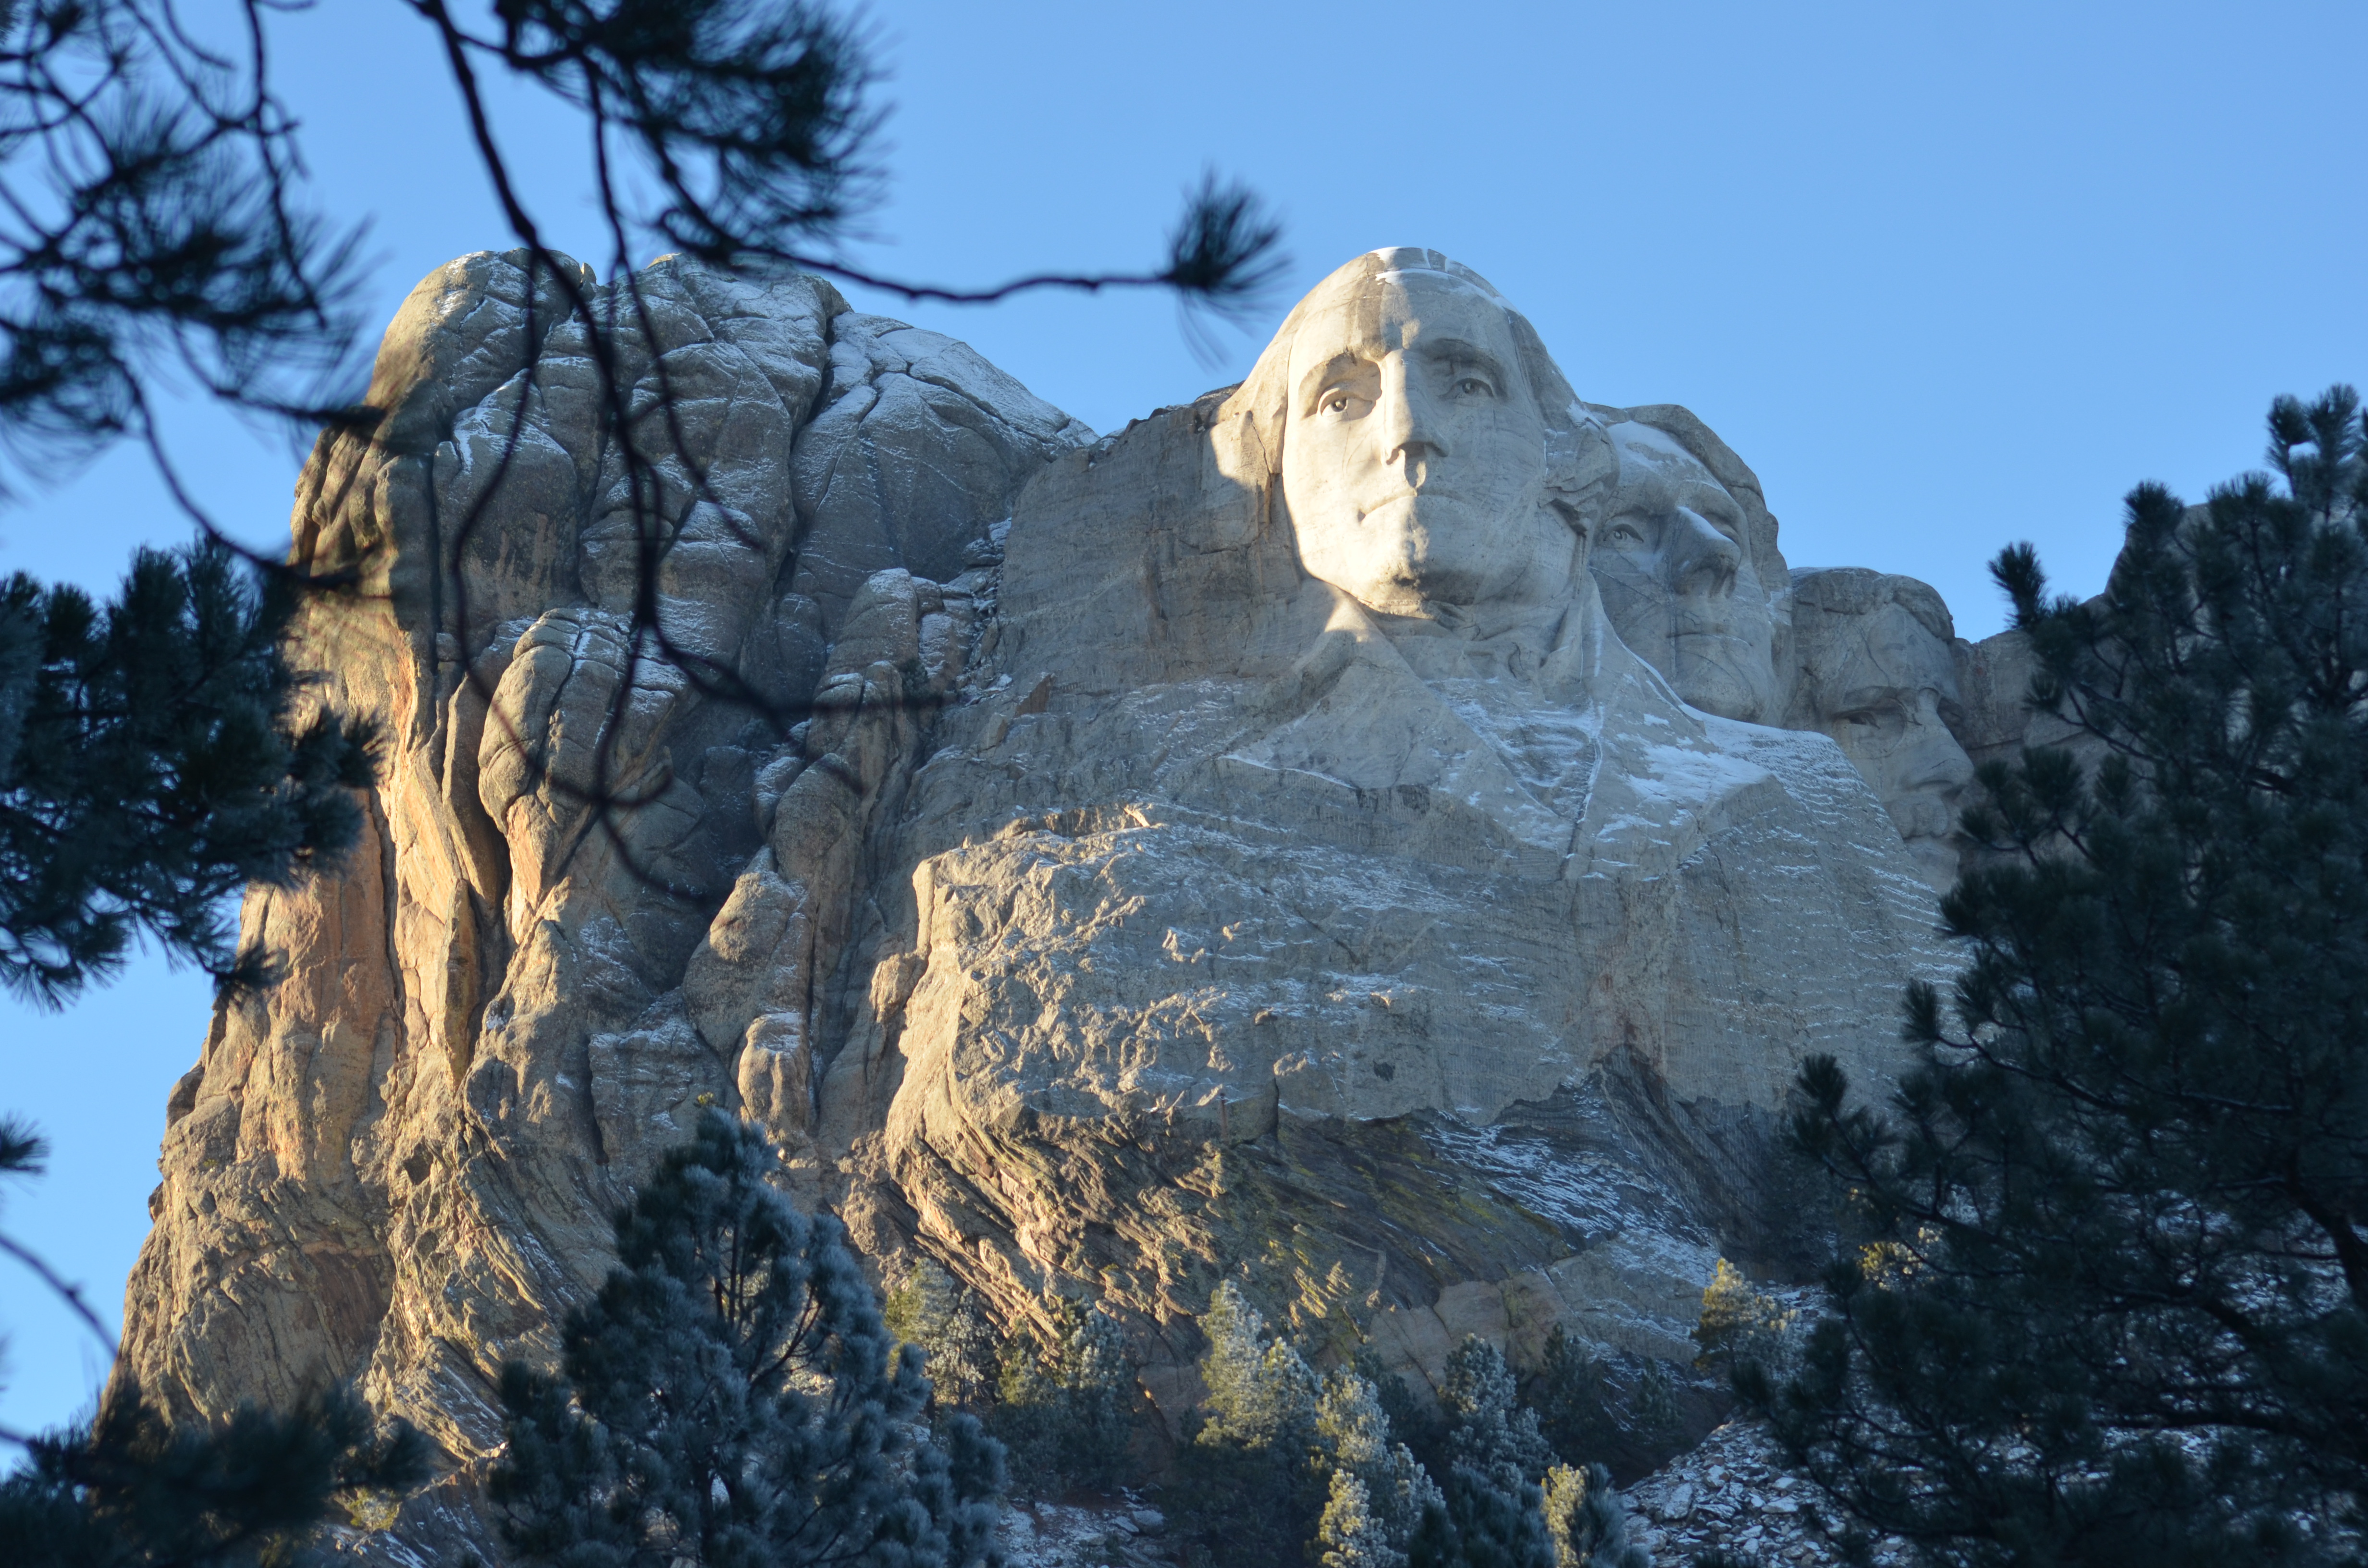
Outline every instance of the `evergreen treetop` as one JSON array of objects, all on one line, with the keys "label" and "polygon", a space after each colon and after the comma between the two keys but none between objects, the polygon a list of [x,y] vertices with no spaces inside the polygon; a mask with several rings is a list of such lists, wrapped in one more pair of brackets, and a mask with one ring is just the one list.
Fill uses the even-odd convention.
[{"label": "evergreen treetop", "polygon": [[2040,664],[2030,701],[2077,728],[2083,753],[2045,749],[1981,770],[1987,801],[1964,824],[1983,858],[1941,906],[1971,959],[1946,1002],[1929,986],[1910,993],[1907,1032],[1921,1054],[1885,1111],[1856,1105],[1830,1058],[1805,1066],[1794,1136],[1850,1192],[1863,1248],[1831,1271],[1834,1316],[1812,1329],[1798,1373],[1780,1381],[1746,1365],[1736,1380],[1794,1454],[1856,1518],[1952,1563],[2310,1562],[2356,1557],[2368,1481],[2368,482],[2357,395],[2340,386],[2308,405],[2281,398],[2270,415],[2271,474],[2244,475],[2192,509],[2156,484],[2129,494],[2127,542],[2103,597],[2086,605],[2050,597],[2031,548],[2008,550],[1994,568]]},{"label": "evergreen treetop", "polygon": [[741,1568],[848,1563],[874,1568],[955,1568],[992,1561],[993,1499],[1002,1484],[1002,1450],[966,1414],[948,1417],[934,1438],[918,1419],[930,1392],[916,1352],[896,1350],[834,1219],[803,1217],[768,1182],[780,1162],[755,1127],[710,1110],[689,1145],[670,1152],[615,1223],[620,1264],[595,1299],[568,1315],[558,1379],[512,1362],[502,1374],[510,1447],[489,1485],[510,1549],[526,1562]]}]

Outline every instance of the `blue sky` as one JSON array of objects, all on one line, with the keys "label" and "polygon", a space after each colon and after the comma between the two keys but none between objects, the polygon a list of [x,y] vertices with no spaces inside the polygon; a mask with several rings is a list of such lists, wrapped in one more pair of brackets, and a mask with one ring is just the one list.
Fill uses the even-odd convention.
[{"label": "blue sky", "polygon": [[[1281,210],[1295,265],[1263,322],[1204,363],[1159,297],[1041,297],[980,311],[858,301],[964,337],[1041,394],[1101,430],[1237,378],[1291,299],[1350,254],[1388,244],[1434,246],[1481,270],[1531,317],[1582,395],[1603,403],[1685,403],[1759,471],[1793,565],[1861,564],[1916,575],[1941,588],[1970,637],[2002,623],[1984,564],[2007,541],[2032,539],[2062,587],[2095,592],[2118,544],[2120,495],[2147,477],[2191,494],[2260,460],[2268,400],[2368,376],[2356,69],[2368,40],[2368,8],[2354,4],[1905,5],[1269,4],[1234,8],[882,0],[869,12],[883,75],[885,190],[858,258],[927,281],[977,283],[1042,268],[1134,268],[1154,260],[1182,189],[1207,165],[1248,180]],[[61,1018],[0,1009],[0,1106],[35,1116],[57,1144],[52,1175],[8,1194],[0,1221],[88,1286],[111,1323],[142,1237],[165,1091],[194,1059],[207,1014],[204,984],[151,961]],[[454,255],[507,243],[422,27],[392,0],[337,0],[279,24],[278,48],[324,207],[370,225],[371,312],[382,320],[422,273]],[[140,461],[110,459],[0,512],[0,568],[108,585],[135,544],[186,537]],[[299,455],[284,440],[193,408],[176,417],[177,449],[217,514],[257,543],[281,540]],[[21,1428],[61,1420],[86,1399],[98,1362],[14,1265],[0,1262],[0,1324],[11,1335],[0,1424]],[[500,130],[557,242],[606,267],[582,187],[581,138],[564,111],[506,93]]]}]

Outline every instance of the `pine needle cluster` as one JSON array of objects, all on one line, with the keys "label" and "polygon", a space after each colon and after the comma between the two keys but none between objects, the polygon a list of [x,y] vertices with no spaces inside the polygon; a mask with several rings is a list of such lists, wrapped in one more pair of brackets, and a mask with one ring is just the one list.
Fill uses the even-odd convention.
[{"label": "pine needle cluster", "polygon": [[119,969],[139,931],[226,980],[263,979],[265,955],[237,950],[227,901],[250,881],[283,886],[332,861],[353,843],[362,820],[356,792],[370,784],[372,736],[367,726],[300,708],[301,686],[279,652],[292,601],[284,586],[257,579],[223,548],[205,544],[178,551],[141,551],[117,600],[101,607],[73,586],[44,587],[20,574],[0,584],[0,983],[28,999],[57,1006]]}]

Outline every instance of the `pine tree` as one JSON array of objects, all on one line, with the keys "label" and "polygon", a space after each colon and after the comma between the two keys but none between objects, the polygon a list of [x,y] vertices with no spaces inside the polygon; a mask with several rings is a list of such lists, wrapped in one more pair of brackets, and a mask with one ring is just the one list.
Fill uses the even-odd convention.
[{"label": "pine tree", "polygon": [[620,1264],[594,1300],[568,1314],[559,1379],[513,1362],[504,1369],[500,1394],[508,1417],[508,1453],[489,1484],[507,1544],[526,1562],[744,1568],[832,1563],[958,1567],[988,1560],[1003,1453],[972,1416],[954,1415],[932,1438],[916,1420],[930,1393],[916,1354],[894,1354],[868,1286],[830,1217],[804,1218],[769,1185],[780,1165],[757,1129],[711,1110],[689,1144],[671,1152],[615,1223]]},{"label": "pine tree", "polygon": [[1541,1487],[1547,1527],[1554,1544],[1557,1568],[1652,1568],[1651,1554],[1628,1540],[1625,1511],[1608,1471],[1599,1464],[1581,1469],[1558,1464],[1548,1471]]},{"label": "pine tree", "polygon": [[1211,1343],[1200,1367],[1208,1399],[1194,1415],[1190,1439],[1178,1455],[1170,1488],[1194,1561],[1241,1568],[1297,1568],[1329,1496],[1328,1482],[1315,1460],[1318,1380],[1289,1341],[1268,1337],[1263,1318],[1229,1280],[1220,1285],[1200,1325]]},{"label": "pine tree", "polygon": [[1340,1368],[1326,1376],[1315,1412],[1315,1444],[1319,1464],[1330,1466],[1334,1497],[1339,1496],[1340,1476],[1347,1474],[1359,1482],[1364,1508],[1376,1523],[1388,1563],[1400,1562],[1426,1512],[1444,1504],[1439,1488],[1405,1442],[1393,1441],[1392,1426],[1374,1383],[1358,1369]]},{"label": "pine tree", "polygon": [[1508,1488],[1502,1475],[1459,1463],[1451,1470],[1444,1489],[1444,1506],[1429,1509],[1417,1532],[1409,1552],[1410,1568],[1555,1568],[1555,1547],[1543,1514],[1543,1499],[1538,1486],[1523,1480]]},{"label": "pine tree", "polygon": [[260,979],[260,955],[237,952],[226,901],[250,881],[283,886],[332,861],[351,844],[362,821],[354,792],[370,783],[370,736],[366,727],[298,710],[299,684],[279,652],[292,599],[278,585],[261,585],[222,547],[201,546],[179,551],[140,551],[118,599],[101,608],[73,586],[43,587],[20,573],[0,584],[0,982],[19,994],[55,1006],[120,967],[136,931],[225,978]]},{"label": "pine tree", "polygon": [[130,1379],[118,1379],[95,1418],[84,1427],[30,1440],[24,1465],[0,1484],[0,1560],[17,1568],[199,1568],[289,1561],[335,1503],[355,1504],[415,1484],[427,1471],[427,1444],[400,1422],[379,1426],[359,1402],[340,1392],[312,1398],[282,1415],[246,1408],[219,1426],[173,1425],[154,1408]]},{"label": "pine tree", "polygon": [[1538,1413],[1541,1432],[1554,1451],[1567,1460],[1623,1467],[1634,1473],[1647,1472],[1691,1445],[1677,1406],[1677,1391],[1664,1363],[1655,1358],[1620,1355],[1588,1346],[1557,1325],[1550,1332],[1539,1366],[1529,1383],[1528,1401]]},{"label": "pine tree", "polygon": [[1201,1368],[1207,1392],[1205,1437],[1208,1442],[1234,1442],[1248,1448],[1292,1453],[1304,1452],[1312,1441],[1319,1381],[1295,1346],[1282,1337],[1268,1337],[1264,1320],[1230,1280],[1220,1284],[1201,1325],[1211,1345]]},{"label": "pine tree", "polygon": [[1701,1349],[1696,1366],[1724,1365],[1731,1368],[1738,1360],[1753,1360],[1774,1370],[1789,1358],[1789,1334],[1796,1317],[1774,1298],[1755,1290],[1748,1278],[1724,1256],[1716,1260],[1713,1280],[1703,1290],[1699,1319],[1691,1336]]},{"label": "pine tree", "polygon": [[1099,1301],[1084,1312],[1064,1346],[1060,1367],[1061,1460],[1064,1470],[1080,1483],[1106,1490],[1117,1486],[1131,1470],[1130,1448],[1133,1433],[1137,1385],[1135,1365],[1122,1325]]},{"label": "pine tree", "polygon": [[1107,1491],[1125,1484],[1135,1473],[1133,1449],[1138,1395],[1135,1365],[1122,1324],[1101,1305],[1048,1293],[1046,1299],[1054,1325],[1049,1347],[1028,1327],[1006,1339],[998,1373],[992,1428],[1011,1450],[1016,1469],[1030,1478],[1029,1490],[1035,1494],[1055,1494],[1077,1486]]},{"label": "pine tree", "polygon": [[1444,1450],[1449,1460],[1441,1506],[1429,1508],[1409,1545],[1412,1568],[1551,1568],[1556,1559],[1538,1482],[1557,1460],[1540,1433],[1536,1411],[1519,1403],[1515,1381],[1499,1348],[1475,1336],[1467,1336],[1449,1357],[1439,1396],[1447,1423]]},{"label": "pine tree", "polygon": [[924,1351],[935,1404],[941,1410],[973,1409],[985,1404],[996,1390],[999,1345],[975,1292],[952,1279],[939,1265],[925,1257],[916,1261],[882,1303],[882,1320],[902,1343],[913,1344]]},{"label": "pine tree", "polygon": [[2354,1554],[2368,1473],[2368,487],[2357,394],[2339,387],[2308,406],[2282,398],[2270,415],[2271,475],[2245,475],[2191,509],[2155,484],[2131,493],[2125,550],[2099,601],[2052,599],[2029,546],[2006,551],[1994,568],[2040,665],[2031,702],[2077,729],[2082,751],[2041,750],[1982,771],[1987,801],[1964,824],[1984,858],[1941,904],[1971,957],[1948,1002],[1923,986],[1909,994],[1907,1033],[1921,1053],[1885,1112],[1850,1105],[1848,1082],[1829,1059],[1804,1067],[1793,1135],[1849,1190],[1864,1247],[1832,1270],[1833,1316],[1812,1330],[1799,1372],[1780,1381],[1747,1364],[1736,1380],[1795,1456],[1856,1518],[1947,1562],[2184,1564],[2332,1561]]},{"label": "pine tree", "polygon": [[1180,1517],[1209,1562],[1287,1564],[1338,1552],[1386,1568],[1403,1568],[1410,1541],[1428,1513],[1444,1512],[1440,1491],[1405,1443],[1396,1441],[1375,1384],[1360,1369],[1337,1368],[1319,1378],[1290,1340],[1269,1336],[1261,1316],[1230,1281],[1220,1286],[1201,1324],[1211,1344],[1201,1368],[1208,1396],[1172,1485]]},{"label": "pine tree", "polygon": [[1366,1484],[1356,1473],[1345,1468],[1333,1471],[1326,1505],[1319,1521],[1316,1542],[1321,1568],[1399,1568],[1406,1561],[1404,1553],[1390,1547],[1385,1528],[1372,1508]]},{"label": "pine tree", "polygon": [[1439,1398],[1449,1423],[1448,1449],[1452,1464],[1496,1477],[1503,1490],[1510,1491],[1522,1483],[1537,1483],[1557,1458],[1540,1432],[1537,1412],[1519,1403],[1516,1382],[1498,1346],[1471,1335],[1449,1356]]}]

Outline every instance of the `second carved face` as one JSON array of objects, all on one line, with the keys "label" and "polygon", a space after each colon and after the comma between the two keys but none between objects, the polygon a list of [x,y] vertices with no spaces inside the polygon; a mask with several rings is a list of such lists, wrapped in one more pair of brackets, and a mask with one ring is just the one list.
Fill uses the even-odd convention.
[{"label": "second carved face", "polygon": [[1774,658],[1775,608],[1753,561],[1745,506],[1669,434],[1639,421],[1625,421],[1609,430],[1620,460],[1619,488],[1596,534],[1590,562],[1607,617],[1623,642],[1668,679],[1682,699],[1703,710],[1743,721],[1774,722],[1780,704]]}]

